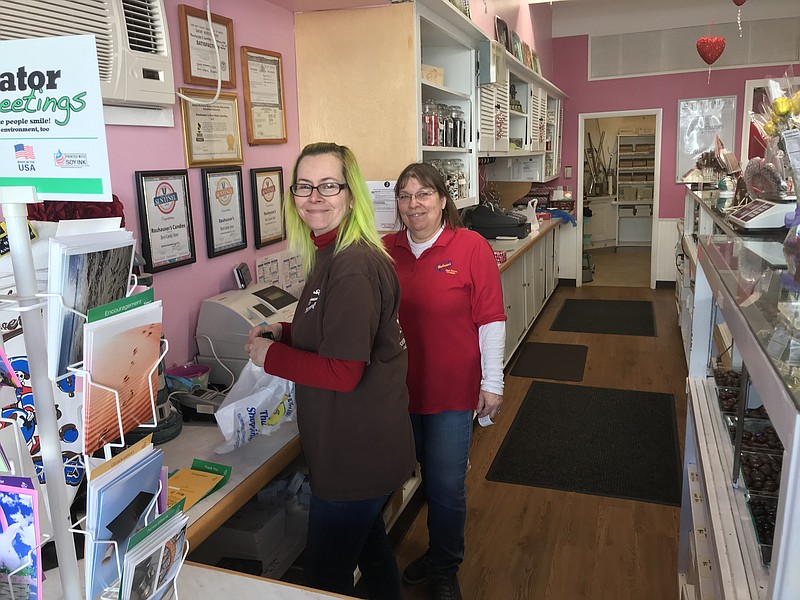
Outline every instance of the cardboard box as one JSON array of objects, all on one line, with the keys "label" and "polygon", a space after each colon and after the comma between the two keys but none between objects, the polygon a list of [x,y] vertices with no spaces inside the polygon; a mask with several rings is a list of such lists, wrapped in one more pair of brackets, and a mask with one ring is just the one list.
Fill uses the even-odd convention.
[{"label": "cardboard box", "polygon": [[632,202],[637,200],[637,191],[638,191],[636,187],[624,187],[619,189],[619,200],[623,202]]},{"label": "cardboard box", "polygon": [[444,86],[444,69],[439,67],[422,64],[421,67],[421,73],[422,79],[440,86]]},{"label": "cardboard box", "polygon": [[655,133],[655,129],[651,127],[641,127],[639,128],[638,129],[638,135],[654,135]]}]

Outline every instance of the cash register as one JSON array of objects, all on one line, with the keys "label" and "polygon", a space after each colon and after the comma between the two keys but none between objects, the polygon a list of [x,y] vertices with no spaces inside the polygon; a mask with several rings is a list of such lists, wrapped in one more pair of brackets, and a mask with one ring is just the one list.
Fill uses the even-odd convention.
[{"label": "cash register", "polygon": [[267,284],[255,284],[243,289],[232,290],[204,300],[201,305],[196,331],[196,339],[198,347],[197,362],[210,366],[209,383],[227,386],[231,383],[231,376],[219,363],[225,364],[237,378],[249,358],[244,348],[250,330],[256,325],[281,322],[291,322],[297,303],[297,298],[288,292],[276,286]]},{"label": "cash register", "polygon": [[528,236],[531,231],[531,225],[528,221],[526,216],[518,212],[507,213],[497,204],[482,203],[475,207],[470,216],[471,228],[488,239],[495,239],[499,237],[512,237],[522,239]]}]

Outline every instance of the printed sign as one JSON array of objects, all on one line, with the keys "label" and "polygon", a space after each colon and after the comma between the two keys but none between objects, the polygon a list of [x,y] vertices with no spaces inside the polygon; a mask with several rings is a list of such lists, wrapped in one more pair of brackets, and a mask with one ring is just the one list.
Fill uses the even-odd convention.
[{"label": "printed sign", "polygon": [[83,35],[6,41],[0,41],[0,187],[35,187],[39,200],[80,201],[112,201],[111,188],[99,77],[94,36]]}]

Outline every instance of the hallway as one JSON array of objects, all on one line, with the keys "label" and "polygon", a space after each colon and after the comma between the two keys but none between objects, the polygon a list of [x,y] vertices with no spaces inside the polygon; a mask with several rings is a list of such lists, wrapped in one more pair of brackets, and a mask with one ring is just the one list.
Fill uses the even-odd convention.
[{"label": "hallway", "polygon": [[[467,476],[468,508],[465,561],[459,575],[465,600],[673,600],[678,597],[677,570],[679,507],[486,481],[485,476],[532,380],[506,375],[504,410],[496,425],[485,429],[476,427],[471,450],[471,468]],[[675,397],[679,440],[682,449],[686,414],[685,380],[686,368],[677,321],[674,291],[644,288],[591,286],[579,288],[559,286],[527,337],[527,341],[580,344],[589,346],[584,379],[578,385],[672,393]],[[550,326],[566,299],[653,300],[657,332],[657,337],[618,336],[549,331]],[[396,550],[400,570],[425,550],[427,540],[424,506]],[[406,600],[427,599],[426,584],[403,587]]]}]

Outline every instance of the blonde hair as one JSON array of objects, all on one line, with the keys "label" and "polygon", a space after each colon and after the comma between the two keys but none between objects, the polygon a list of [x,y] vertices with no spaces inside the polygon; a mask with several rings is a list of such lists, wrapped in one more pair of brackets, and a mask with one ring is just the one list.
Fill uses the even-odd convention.
[{"label": "blonde hair", "polygon": [[[298,157],[293,168],[291,185],[296,184],[298,166],[303,159],[309,156],[331,154],[338,157],[341,163],[343,175],[353,204],[340,223],[335,244],[334,253],[338,253],[352,244],[364,244],[373,248],[391,260],[376,229],[373,209],[372,200],[355,156],[348,147],[327,142],[306,145]],[[303,271],[306,276],[312,271],[316,254],[316,249],[311,238],[311,229],[302,219],[297,211],[294,197],[290,189],[284,203],[284,211],[289,249],[300,254],[303,264]]]}]

